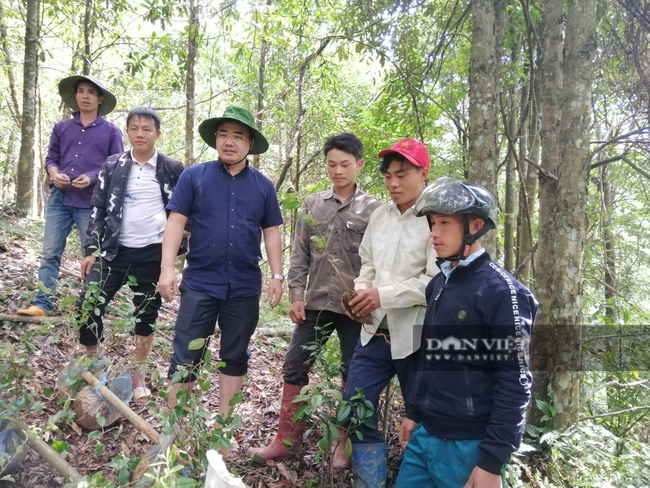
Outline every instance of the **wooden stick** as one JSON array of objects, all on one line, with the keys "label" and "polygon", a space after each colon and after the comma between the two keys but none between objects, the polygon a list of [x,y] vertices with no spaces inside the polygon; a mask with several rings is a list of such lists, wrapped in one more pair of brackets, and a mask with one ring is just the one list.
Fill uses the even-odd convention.
[{"label": "wooden stick", "polygon": [[255,330],[255,335],[260,336],[288,336],[292,335],[294,329],[285,327],[279,328],[266,327],[264,328],[259,328]]},{"label": "wooden stick", "polygon": [[[99,390],[102,396],[112,405],[117,408],[122,415],[133,424],[133,426],[148,437],[151,442],[158,444],[159,442],[159,434],[153,427],[134,412],[112,392],[105,386],[101,386]],[[90,371],[83,371],[82,376],[85,381],[92,386],[96,386],[100,384],[100,382]]]},{"label": "wooden stick", "polygon": [[44,441],[30,432],[28,426],[20,420],[16,419],[12,419],[12,423],[18,427],[16,431],[20,437],[24,440],[51,466],[59,473],[73,482],[77,483],[82,480],[83,476],[77,471]]},{"label": "wooden stick", "polygon": [[78,280],[82,280],[81,272],[70,270],[62,267],[61,266],[59,270],[61,275],[65,275],[78,279]]},{"label": "wooden stick", "polygon": [[27,323],[49,323],[56,324],[65,322],[67,320],[71,320],[64,317],[50,317],[36,316],[16,315],[0,313],[0,321],[5,321]]}]

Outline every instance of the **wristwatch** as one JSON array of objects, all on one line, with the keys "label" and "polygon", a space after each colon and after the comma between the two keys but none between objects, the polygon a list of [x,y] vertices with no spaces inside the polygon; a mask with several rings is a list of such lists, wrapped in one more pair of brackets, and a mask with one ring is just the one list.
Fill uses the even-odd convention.
[{"label": "wristwatch", "polygon": [[281,282],[283,282],[285,278],[283,275],[279,274],[272,274],[271,277],[271,279],[276,279],[280,281]]}]

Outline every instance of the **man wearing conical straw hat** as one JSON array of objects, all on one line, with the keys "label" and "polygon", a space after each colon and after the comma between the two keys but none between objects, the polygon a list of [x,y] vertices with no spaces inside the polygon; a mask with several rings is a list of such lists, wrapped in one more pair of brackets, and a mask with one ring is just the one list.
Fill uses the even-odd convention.
[{"label": "man wearing conical straw hat", "polygon": [[57,123],[52,131],[46,161],[46,169],[50,178],[50,193],[47,203],[42,258],[38,274],[39,289],[31,306],[17,311],[18,315],[39,316],[49,316],[54,308],[53,297],[55,293],[61,259],[66,246],[66,240],[72,229],[73,224],[77,226],[83,246],[91,210],[90,202],[101,166],[109,156],[123,151],[122,134],[117,126],[103,118],[113,110],[117,103],[116,98],[99,79],[90,75],[76,75],[63,78],[59,84],[59,92],[64,103],[74,111],[73,116]]}]

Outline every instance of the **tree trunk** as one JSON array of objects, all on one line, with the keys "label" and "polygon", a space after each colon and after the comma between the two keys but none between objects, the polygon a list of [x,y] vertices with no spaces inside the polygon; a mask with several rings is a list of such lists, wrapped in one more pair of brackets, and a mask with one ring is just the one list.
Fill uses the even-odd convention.
[{"label": "tree trunk", "polygon": [[18,211],[23,213],[32,212],[33,188],[34,142],[37,109],[36,104],[37,99],[36,94],[38,71],[38,58],[39,14],[40,4],[39,0],[26,0],[25,33],[24,75],[23,84],[23,105],[21,125],[21,143],[17,174],[17,198],[16,202]]},{"label": "tree trunk", "polygon": [[[561,42],[562,24],[562,0],[546,0],[546,13],[547,27],[543,65],[545,78],[544,108],[543,145],[544,169],[552,174],[541,179],[540,189],[539,258],[544,265],[538,272],[536,279],[538,296],[541,306],[533,341],[534,370],[538,371],[535,389],[537,398],[548,401],[552,392],[552,402],[557,411],[552,423],[556,429],[563,429],[576,422],[578,417],[581,355],[583,250],[587,223],[587,195],[591,110],[592,59],[595,53],[596,0],[569,0],[564,50]],[[549,140],[550,132],[545,134],[547,129],[556,133],[556,142]],[[561,62],[565,64],[561,75]]]},{"label": "tree trunk", "polygon": [[[259,131],[262,131],[265,105],[265,78],[266,60],[269,48],[269,43],[263,36],[260,55],[260,64],[258,72],[258,91],[256,117],[256,124]],[[252,165],[257,169],[259,169],[259,155],[254,155]]]},{"label": "tree trunk", "polygon": [[529,284],[534,269],[535,255],[532,250],[534,246],[532,218],[535,213],[535,206],[537,199],[538,168],[541,163],[541,147],[539,133],[539,102],[541,94],[541,79],[537,68],[541,63],[540,59],[535,59],[535,50],[531,34],[529,34],[529,41],[530,51],[529,56],[531,69],[528,75],[530,95],[526,98],[530,106],[528,124],[528,128],[521,142],[522,148],[520,155],[520,171],[522,175],[522,183],[520,187],[520,193],[518,241],[518,266],[521,268],[517,278],[524,282]]},{"label": "tree trunk", "polygon": [[608,177],[609,173],[609,165],[604,165],[599,168],[599,183],[601,194],[601,223],[603,246],[604,261],[603,280],[605,284],[604,295],[606,301],[605,314],[608,324],[618,324],[618,308],[615,303],[617,296],[616,263],[614,245],[614,222],[612,214],[612,210],[614,205],[614,191]]},{"label": "tree trunk", "polygon": [[[550,302],[554,293],[550,286],[551,277],[547,275],[553,262],[553,238],[543,233],[552,234],[553,217],[556,209],[555,198],[559,159],[560,97],[562,92],[563,80],[562,70],[563,0],[544,0],[544,26],[541,57],[542,84],[541,97],[541,144],[543,152],[542,165],[544,172],[540,173],[539,239],[538,256],[539,261],[546,264],[538,269],[535,293],[540,302],[540,309],[533,332],[531,348],[532,363],[535,374],[533,389],[535,399],[548,402],[551,373],[554,369],[553,355],[555,347],[555,332],[550,323]],[[530,415],[532,423],[540,425],[542,413],[538,408],[531,408]],[[542,284],[548,282],[549,289],[545,289]]]},{"label": "tree trunk", "polygon": [[290,132],[285,161],[275,184],[276,191],[278,191],[285,179],[288,171],[294,161],[294,151],[298,144],[301,135],[304,118],[306,111],[303,105],[303,94],[305,79],[309,68],[312,62],[321,55],[331,40],[329,37],[322,40],[316,51],[306,57],[302,62],[299,71],[297,86],[297,93],[298,107],[296,120]]},{"label": "tree trunk", "polygon": [[[496,22],[495,0],[475,0],[472,4],[472,27],[469,74],[469,157],[468,174],[469,180],[485,187],[497,198],[496,192],[498,151],[497,144],[498,118],[498,99],[499,89],[497,65]],[[480,240],[492,255],[496,257],[496,232],[491,232]]]},{"label": "tree trunk", "polygon": [[8,36],[7,27],[4,20],[6,16],[5,10],[3,5],[0,1],[0,32],[1,50],[8,82],[10,95],[10,102],[9,107],[12,117],[19,129],[21,125],[21,113],[18,98],[18,90],[16,84],[13,67],[14,64],[11,53]]},{"label": "tree trunk", "polygon": [[93,25],[94,0],[85,0],[85,7],[83,24],[84,28],[83,33],[84,41],[83,67],[82,71],[85,76],[91,74],[92,61],[91,57],[92,53]]},{"label": "tree trunk", "polygon": [[185,165],[189,166],[194,164],[194,131],[196,104],[195,81],[195,67],[197,55],[199,32],[199,7],[196,3],[196,0],[190,0],[190,7],[188,31],[188,42],[186,66],[186,78],[185,83],[186,105],[185,136]]},{"label": "tree trunk", "polygon": [[512,272],[515,266],[515,242],[517,215],[517,161],[515,151],[515,141],[519,140],[518,127],[518,110],[516,110],[516,90],[512,87],[510,90],[508,113],[508,119],[503,122],[507,124],[507,128],[509,135],[509,149],[506,158],[506,173],[505,204],[504,229],[503,234],[504,238],[503,249],[504,267],[507,271]]}]

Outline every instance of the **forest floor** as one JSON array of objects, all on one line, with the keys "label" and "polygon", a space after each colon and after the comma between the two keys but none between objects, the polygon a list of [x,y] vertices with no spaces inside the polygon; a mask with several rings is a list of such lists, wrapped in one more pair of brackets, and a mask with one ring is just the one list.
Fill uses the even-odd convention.
[{"label": "forest floor", "polygon": [[[24,365],[28,370],[21,387],[32,396],[31,403],[40,407],[32,409],[22,409],[23,420],[50,445],[58,441],[69,444],[65,458],[81,475],[92,475],[99,471],[117,486],[117,471],[108,465],[118,455],[130,458],[140,457],[154,444],[125,420],[104,429],[93,439],[71,418],[56,422],[56,428],[52,429],[52,419],[63,407],[54,389],[56,378],[69,361],[76,347],[76,333],[71,320],[56,324],[21,323],[5,320],[0,322],[0,362],[9,361],[7,350],[27,354]],[[352,486],[350,469],[337,473],[332,484],[323,485],[316,481],[323,468],[322,463],[316,463],[320,432],[315,428],[305,443],[306,448],[300,457],[263,464],[252,464],[245,454],[247,448],[266,444],[274,437],[277,426],[282,385],[281,369],[289,338],[287,333],[257,333],[250,346],[252,354],[243,391],[243,402],[236,407],[243,424],[234,434],[239,444],[239,456],[227,462],[228,467],[239,474],[247,486],[257,488],[284,488],[293,486]],[[0,314],[14,314],[17,309],[28,306],[33,295],[40,258],[42,223],[14,217],[5,209],[0,209]],[[154,347],[147,373],[153,395],[149,405],[139,406],[132,402],[130,407],[157,430],[161,429],[162,415],[166,410],[165,401],[159,394],[163,389],[172,348],[173,329],[178,302],[164,303],[157,324]],[[64,479],[37,454],[31,450],[20,469],[12,475],[16,483],[0,485],[36,488],[63,487]],[[133,350],[130,328],[125,326],[108,326],[103,346],[105,355],[116,363],[125,362]],[[393,401],[390,407],[391,415],[388,428],[389,458],[388,486],[393,486],[402,455],[397,439],[400,403]],[[69,273],[60,278],[58,306],[53,316],[71,318],[82,282]],[[260,331],[291,331],[286,303],[274,312],[264,305],[259,327]],[[218,408],[218,383],[216,375],[212,373],[208,389],[201,395],[201,402],[207,411],[216,413]],[[68,248],[61,267],[77,273],[76,238],[69,240]],[[119,320],[119,304],[129,303],[128,292],[117,295],[114,307]],[[218,337],[209,345],[216,359]],[[4,393],[0,392],[0,402],[14,401]]]}]

